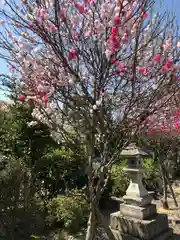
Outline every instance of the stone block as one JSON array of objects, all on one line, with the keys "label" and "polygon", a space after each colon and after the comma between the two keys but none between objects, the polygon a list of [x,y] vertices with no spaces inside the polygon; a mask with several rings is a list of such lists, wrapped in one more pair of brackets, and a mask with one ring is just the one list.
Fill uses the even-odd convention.
[{"label": "stone block", "polygon": [[[170,240],[174,239],[173,236],[173,230],[169,228],[168,230],[162,233],[157,237],[149,239],[146,240]],[[116,240],[142,240],[142,239],[135,237],[125,234],[123,234],[116,230],[112,230],[114,236]]]},{"label": "stone block", "polygon": [[123,234],[116,230],[113,230],[112,228],[112,232],[116,240],[140,240],[138,238],[130,236],[130,235]]},{"label": "stone block", "polygon": [[148,195],[141,197],[140,196],[128,195],[123,196],[123,199],[125,204],[137,206],[144,207],[150,204],[151,204],[152,199],[153,199],[151,195],[148,194]]},{"label": "stone block", "polygon": [[136,238],[145,240],[154,239],[159,236],[163,233],[169,231],[167,215],[163,214],[158,214],[151,220],[141,220],[134,218],[126,216],[122,216],[120,212],[115,212],[117,213],[112,213],[110,216],[110,225],[113,230],[116,230],[122,234],[131,236]]},{"label": "stone block", "polygon": [[156,209],[156,205],[152,204],[147,205],[149,206],[143,207],[135,206],[124,204],[120,204],[120,211],[123,216],[128,216],[136,218],[142,220],[148,219],[154,217],[157,213]]}]

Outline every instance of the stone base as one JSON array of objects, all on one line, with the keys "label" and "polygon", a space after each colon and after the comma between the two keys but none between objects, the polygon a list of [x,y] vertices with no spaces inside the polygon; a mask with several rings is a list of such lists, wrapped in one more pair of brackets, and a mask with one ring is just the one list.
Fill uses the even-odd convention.
[{"label": "stone base", "polygon": [[[112,230],[114,236],[116,240],[140,240],[140,238],[129,236],[131,235],[122,234],[118,231],[116,230]],[[171,240],[175,239],[173,237],[173,231],[172,229],[168,229],[167,231],[163,233],[159,236],[152,239],[152,238],[150,239],[146,239],[149,240]]]},{"label": "stone base", "polygon": [[140,197],[131,195],[127,195],[123,196],[124,203],[130,205],[138,206],[143,207],[147,205],[151,204],[152,199],[153,199],[151,195],[147,194],[146,196]]},{"label": "stone base", "polygon": [[120,211],[123,216],[128,216],[136,218],[142,220],[149,219],[155,216],[156,214],[157,216],[156,205],[152,204],[149,204],[149,205],[145,207],[141,207],[135,206],[124,204],[120,204]]},{"label": "stone base", "polygon": [[[163,234],[167,232],[167,236],[171,233],[172,236],[172,230],[169,229],[168,224],[168,220],[167,215],[163,214],[158,214],[151,220],[141,220],[134,218],[126,216],[122,216],[120,212],[115,212],[117,213],[112,213],[110,216],[110,227],[114,230],[116,230],[116,234],[118,232],[120,236],[132,236],[126,240],[138,240],[140,239],[147,240],[158,240],[162,238],[159,237],[163,236]],[[164,237],[164,238],[161,239],[163,240],[169,239]],[[125,240],[127,239],[125,237],[121,239]]]}]

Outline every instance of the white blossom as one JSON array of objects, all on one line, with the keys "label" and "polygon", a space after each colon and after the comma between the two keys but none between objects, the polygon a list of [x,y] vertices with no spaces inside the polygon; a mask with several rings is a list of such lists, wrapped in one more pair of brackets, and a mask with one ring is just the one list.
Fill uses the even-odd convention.
[{"label": "white blossom", "polygon": [[97,110],[98,106],[97,108],[97,105],[93,105],[93,110]]}]

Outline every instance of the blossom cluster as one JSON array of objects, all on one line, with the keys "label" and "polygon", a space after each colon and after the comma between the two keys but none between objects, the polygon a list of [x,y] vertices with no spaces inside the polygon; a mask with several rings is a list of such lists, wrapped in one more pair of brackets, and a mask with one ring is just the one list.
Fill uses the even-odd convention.
[{"label": "blossom cluster", "polygon": [[[160,17],[156,16],[151,16],[149,9],[151,6],[152,1],[146,0],[72,0],[58,0],[60,1],[49,0],[34,2],[24,0],[20,3],[14,4],[14,11],[10,18],[5,18],[2,10],[0,15],[2,19],[1,23],[7,32],[10,46],[12,50],[10,54],[14,62],[10,67],[10,71],[20,73],[21,83],[21,91],[22,95],[18,96],[20,101],[27,101],[32,100],[40,107],[47,106],[50,102],[59,97],[62,104],[67,98],[67,90],[71,96],[78,95],[83,96],[85,93],[87,99],[93,98],[94,78],[97,82],[96,99],[88,102],[90,112],[97,111],[106,99],[119,108],[125,109],[129,102],[129,97],[135,89],[136,93],[134,96],[135,105],[138,109],[142,101],[151,97],[159,87],[164,87],[171,82],[171,76],[176,82],[179,78],[179,66],[176,60],[177,56],[177,51],[180,47],[180,43],[174,37],[173,29],[164,25],[160,28],[159,25]],[[136,110],[130,113],[131,117],[137,118]],[[104,98],[104,94],[115,97],[114,99]],[[118,92],[118,97],[114,95]],[[167,34],[163,35],[166,30]],[[7,16],[8,13],[4,10]]]},{"label": "blossom cluster", "polygon": [[[23,19],[25,23],[13,20],[10,24],[19,30],[19,38],[9,30],[9,36],[17,50],[15,56],[17,63],[21,65],[20,69],[22,76],[22,81],[23,87],[26,83],[28,88],[35,96],[42,98],[46,104],[48,101],[48,96],[52,94],[54,90],[54,86],[58,87],[73,83],[71,70],[69,72],[69,66],[75,70],[78,63],[85,67],[83,62],[85,57],[91,57],[90,50],[97,44],[101,53],[105,55],[107,59],[111,64],[111,74],[123,76],[127,71],[132,74],[132,67],[129,62],[122,59],[130,57],[135,47],[134,39],[142,24],[148,20],[148,13],[146,10],[144,1],[135,1],[121,0],[113,1],[107,0],[101,1],[95,0],[73,1],[71,0],[59,2],[62,4],[57,15],[59,16],[53,16],[54,6],[53,0],[39,4],[22,1],[25,8]],[[152,53],[152,42],[144,51],[142,60],[140,55],[137,63],[136,70],[140,77],[150,77],[156,63],[160,63],[162,73],[166,73],[170,70],[175,73],[177,68],[173,63],[172,55],[168,58],[168,53],[170,53],[173,47],[172,36],[169,36],[165,42],[159,42],[156,47],[156,51]],[[152,23],[149,23],[143,33],[144,40],[139,43],[139,48],[143,47],[143,41],[147,42],[150,38]],[[63,56],[58,57],[53,47],[53,38],[56,41],[61,41],[63,49]],[[161,45],[163,43],[163,51],[160,51]],[[47,89],[51,89],[51,93],[47,93]],[[19,98],[23,101],[23,96]],[[87,50],[87,56],[84,55]]]}]

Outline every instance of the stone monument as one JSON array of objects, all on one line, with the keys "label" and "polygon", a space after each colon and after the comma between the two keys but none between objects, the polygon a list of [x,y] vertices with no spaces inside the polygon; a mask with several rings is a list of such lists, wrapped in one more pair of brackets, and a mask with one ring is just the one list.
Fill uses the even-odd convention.
[{"label": "stone monument", "polygon": [[128,168],[123,169],[129,174],[131,180],[125,196],[123,197],[124,203],[120,204],[120,211],[110,214],[110,226],[116,239],[119,240],[162,240],[173,239],[173,231],[169,228],[168,223],[168,219],[166,214],[157,214],[156,205],[151,203],[152,199],[148,192],[143,185],[142,180],[142,176],[143,172],[141,162],[143,158],[148,156],[148,154],[142,150],[137,147],[133,142],[125,149],[121,152],[121,156],[122,156],[128,159]]}]

